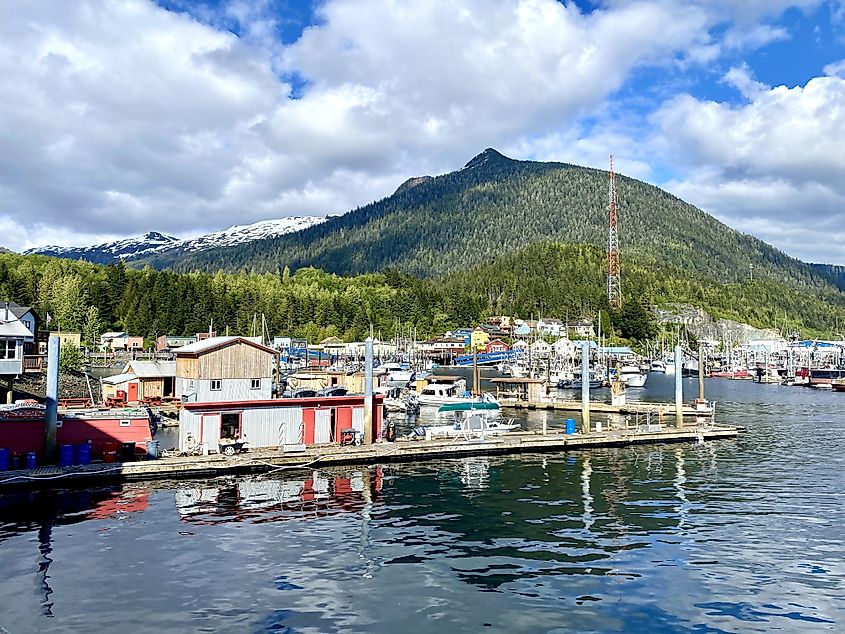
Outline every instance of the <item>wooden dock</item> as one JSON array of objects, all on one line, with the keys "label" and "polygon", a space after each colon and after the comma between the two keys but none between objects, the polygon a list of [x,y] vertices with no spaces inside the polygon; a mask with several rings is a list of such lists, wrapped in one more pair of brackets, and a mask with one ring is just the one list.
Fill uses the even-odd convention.
[{"label": "wooden dock", "polygon": [[37,489],[159,479],[184,479],[301,469],[354,464],[366,465],[393,462],[414,462],[467,456],[562,452],[600,447],[614,447],[644,444],[690,442],[735,438],[742,429],[728,426],[686,426],[679,429],[652,425],[594,433],[566,435],[558,432],[544,435],[536,432],[516,432],[504,435],[477,439],[409,440],[355,447],[351,446],[328,445],[308,447],[305,451],[286,453],[276,450],[258,450],[230,457],[220,455],[175,457],[124,463],[98,463],[82,466],[44,468],[28,471],[10,471],[0,474],[0,490],[11,488]]},{"label": "wooden dock", "polygon": [[[621,406],[614,405],[604,402],[590,401],[590,413],[607,414],[648,414],[659,415],[661,411],[667,418],[675,416],[675,405],[668,403],[660,403],[640,401],[633,401]],[[500,401],[501,407],[525,410],[537,410],[581,412],[583,403],[579,400],[522,401],[510,399],[504,399]],[[712,411],[702,411],[690,405],[683,405],[683,416],[708,417],[712,416]]]}]

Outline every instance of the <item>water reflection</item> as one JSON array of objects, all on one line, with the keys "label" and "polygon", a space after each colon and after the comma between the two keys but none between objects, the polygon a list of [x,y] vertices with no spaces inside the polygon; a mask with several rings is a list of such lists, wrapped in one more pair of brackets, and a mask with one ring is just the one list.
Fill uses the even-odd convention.
[{"label": "water reflection", "polygon": [[[426,464],[322,470],[214,480],[0,496],[0,625],[15,632],[112,630],[189,631],[480,631],[488,624],[496,631],[695,631],[842,630],[845,548],[842,543],[845,425],[835,395],[752,386],[769,399],[783,393],[778,405],[753,400],[759,392],[720,383],[727,420],[750,427],[738,441],[610,449],[536,456],[475,458]],[[557,426],[554,414],[525,413],[527,424]]]},{"label": "water reflection", "polygon": [[176,507],[183,521],[212,525],[231,522],[248,522],[258,523],[326,517],[344,513],[370,514],[383,486],[383,468],[376,467],[371,470],[366,468],[343,473],[315,470],[307,477],[288,477],[226,478],[215,481],[213,486],[204,485],[180,486],[174,491]]}]

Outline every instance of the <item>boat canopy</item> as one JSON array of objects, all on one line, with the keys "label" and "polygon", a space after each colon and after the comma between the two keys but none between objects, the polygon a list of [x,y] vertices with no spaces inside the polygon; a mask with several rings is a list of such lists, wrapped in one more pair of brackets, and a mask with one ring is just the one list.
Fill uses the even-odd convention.
[{"label": "boat canopy", "polygon": [[475,402],[448,403],[440,406],[438,413],[454,412],[461,411],[492,410],[499,410],[500,408],[498,404],[493,402],[487,402],[473,401]]}]

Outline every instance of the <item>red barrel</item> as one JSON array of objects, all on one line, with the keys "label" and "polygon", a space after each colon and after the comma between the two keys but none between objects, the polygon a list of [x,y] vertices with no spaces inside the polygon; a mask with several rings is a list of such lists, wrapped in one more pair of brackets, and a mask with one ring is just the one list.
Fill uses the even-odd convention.
[{"label": "red barrel", "polygon": [[103,463],[114,463],[117,461],[118,449],[118,444],[115,442],[103,442],[102,447]]}]

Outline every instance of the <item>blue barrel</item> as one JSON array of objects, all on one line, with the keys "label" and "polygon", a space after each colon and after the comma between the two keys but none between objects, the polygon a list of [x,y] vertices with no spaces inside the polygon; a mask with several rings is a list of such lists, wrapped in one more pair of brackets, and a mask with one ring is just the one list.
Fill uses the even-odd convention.
[{"label": "blue barrel", "polygon": [[575,434],[576,430],[576,423],[575,419],[570,418],[565,420],[565,433],[569,435]]},{"label": "blue barrel", "polygon": [[59,447],[59,465],[63,467],[72,466],[74,461],[74,449],[73,445],[68,444],[64,444]]},{"label": "blue barrel", "polygon": [[26,454],[26,460],[25,464],[27,469],[33,469],[37,468],[37,453],[33,451]]},{"label": "blue barrel", "polygon": [[10,454],[9,449],[5,448],[0,448],[0,471],[8,471],[10,464]]},{"label": "blue barrel", "polygon": [[76,446],[76,458],[75,462],[79,465],[86,465],[90,464],[91,454],[91,447],[90,443],[86,442]]}]

